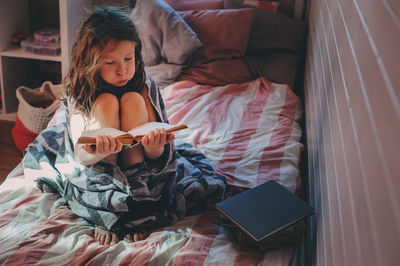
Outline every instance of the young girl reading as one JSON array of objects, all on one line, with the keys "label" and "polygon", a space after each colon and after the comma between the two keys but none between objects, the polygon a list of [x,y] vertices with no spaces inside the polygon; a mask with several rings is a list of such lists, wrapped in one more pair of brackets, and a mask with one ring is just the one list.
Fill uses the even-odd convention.
[{"label": "young girl reading", "polygon": [[[126,148],[119,140],[107,135],[97,135],[95,145],[80,144],[76,143],[84,130],[110,127],[126,131],[143,124],[156,121],[167,122],[162,99],[157,88],[152,80],[146,76],[141,53],[142,47],[137,30],[129,17],[115,9],[109,7],[101,9],[95,9],[87,19],[82,24],[72,48],[70,68],[65,80],[68,109],[68,126],[73,145],[75,158],[83,165],[90,167],[99,163],[117,165],[122,172],[126,172],[130,178],[129,183],[131,187],[137,187],[141,181],[140,172],[144,169],[153,168],[163,169],[172,159],[174,135],[161,128],[152,131],[143,137],[139,144]],[[94,232],[95,239],[103,244],[115,244],[119,241],[121,229],[107,230],[97,225]],[[130,205],[133,213],[142,213],[148,208],[154,207],[150,203],[133,199]],[[133,236],[128,232],[123,232],[127,241],[137,240],[145,237],[144,233],[137,233]]]}]

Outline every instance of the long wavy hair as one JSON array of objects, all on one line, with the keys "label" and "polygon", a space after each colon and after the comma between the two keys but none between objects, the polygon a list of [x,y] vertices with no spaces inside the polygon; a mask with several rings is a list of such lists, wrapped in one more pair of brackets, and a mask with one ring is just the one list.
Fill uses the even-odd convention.
[{"label": "long wavy hair", "polygon": [[75,109],[83,113],[86,117],[90,117],[90,111],[95,100],[95,93],[98,88],[101,81],[100,71],[104,58],[104,51],[108,43],[112,40],[127,40],[135,42],[135,60],[136,70],[133,78],[134,80],[133,85],[139,93],[145,84],[146,77],[143,60],[141,53],[142,49],[142,44],[136,28],[128,16],[117,9],[112,7],[96,8],[91,13],[83,22],[72,47],[70,67],[64,81],[67,99],[74,104]]}]

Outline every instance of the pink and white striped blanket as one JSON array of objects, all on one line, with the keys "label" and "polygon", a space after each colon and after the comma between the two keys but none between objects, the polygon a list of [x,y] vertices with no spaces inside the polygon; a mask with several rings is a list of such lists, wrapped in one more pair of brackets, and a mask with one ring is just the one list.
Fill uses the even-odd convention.
[{"label": "pink and white striped blanket", "polygon": [[216,87],[205,85],[197,85],[189,81],[183,81],[175,83],[162,90],[170,124],[187,124],[191,130],[185,130],[178,133],[176,135],[201,150],[212,164],[217,173],[226,177],[229,184],[237,185],[250,188],[273,179],[293,192],[301,186],[298,167],[300,155],[303,145],[299,142],[301,135],[301,129],[297,121],[301,118],[302,110],[298,98],[287,85],[271,83],[261,77],[255,81]]},{"label": "pink and white striped blanket", "polygon": [[78,218],[64,205],[63,199],[58,199],[52,194],[44,194],[36,189],[26,187],[22,183],[19,188],[11,192],[3,189],[0,193],[0,210],[1,214],[0,225],[0,265],[141,265],[265,265],[288,265],[293,256],[294,248],[289,246],[263,253],[237,245],[225,228],[221,227],[218,214],[214,211],[209,211],[197,216],[188,217],[170,227],[154,230],[146,240],[128,244],[124,240],[113,246],[104,246],[95,241],[92,236],[92,227],[83,220]]},{"label": "pink and white striped blanket", "polygon": [[[146,240],[130,243],[123,241],[114,246],[103,246],[94,240],[92,234],[93,228],[85,221],[77,217],[64,205],[64,201],[53,194],[41,193],[31,179],[17,171],[0,186],[0,265],[249,265],[292,265],[295,261],[296,246],[287,246],[263,252],[248,248],[237,244],[228,230],[221,226],[220,215],[213,209],[200,215],[186,217],[174,225],[152,231]],[[298,99],[287,86],[270,83],[263,78],[247,83],[216,87],[197,85],[187,81],[177,82],[167,87],[162,91],[171,124],[186,123],[191,129],[177,133],[177,137],[181,138],[203,151],[219,174],[227,177],[229,183],[249,187],[255,186],[270,179],[275,179],[292,191],[300,186],[298,166],[299,157],[302,146],[299,142],[301,131],[296,121],[302,115]],[[64,111],[60,109],[51,123],[56,123],[58,115]]]}]

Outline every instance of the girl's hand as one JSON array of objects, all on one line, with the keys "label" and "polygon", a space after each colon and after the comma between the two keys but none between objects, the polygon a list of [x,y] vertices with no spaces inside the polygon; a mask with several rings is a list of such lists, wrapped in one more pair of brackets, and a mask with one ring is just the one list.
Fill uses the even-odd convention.
[{"label": "girl's hand", "polygon": [[156,129],[150,132],[142,138],[142,144],[144,148],[146,156],[151,159],[154,160],[161,156],[164,151],[164,146],[169,143],[175,139],[175,136],[171,133],[167,134],[164,128],[160,128],[162,129]]},{"label": "girl's hand", "polygon": [[96,136],[96,145],[92,145],[86,144],[83,148],[89,153],[94,153],[107,155],[120,152],[122,149],[122,143],[120,140],[116,140],[114,137],[107,135],[100,135]]}]

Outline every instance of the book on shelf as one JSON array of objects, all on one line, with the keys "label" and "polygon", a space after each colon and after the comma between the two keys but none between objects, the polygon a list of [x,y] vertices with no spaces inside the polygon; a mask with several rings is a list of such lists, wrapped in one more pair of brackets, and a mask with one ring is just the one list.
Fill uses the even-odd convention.
[{"label": "book on shelf", "polygon": [[251,189],[247,189],[228,185],[226,191],[224,200],[216,204],[216,208],[222,215],[222,225],[232,230],[239,243],[251,246],[256,246],[262,249],[267,249],[275,247],[282,244],[291,244],[299,242],[305,229],[304,219],[313,214],[314,210],[305,202],[278,183],[274,179]]},{"label": "book on shelf", "polygon": [[165,128],[167,133],[172,133],[184,129],[189,128],[185,125],[180,125],[174,126],[167,123],[157,122],[150,122],[134,128],[126,132],[113,128],[107,127],[109,128],[104,128],[92,130],[83,131],[82,136],[78,139],[78,143],[83,144],[96,144],[96,135],[109,135],[121,141],[123,145],[131,145],[136,143],[141,140],[144,136],[149,133],[149,132],[158,128]]}]

